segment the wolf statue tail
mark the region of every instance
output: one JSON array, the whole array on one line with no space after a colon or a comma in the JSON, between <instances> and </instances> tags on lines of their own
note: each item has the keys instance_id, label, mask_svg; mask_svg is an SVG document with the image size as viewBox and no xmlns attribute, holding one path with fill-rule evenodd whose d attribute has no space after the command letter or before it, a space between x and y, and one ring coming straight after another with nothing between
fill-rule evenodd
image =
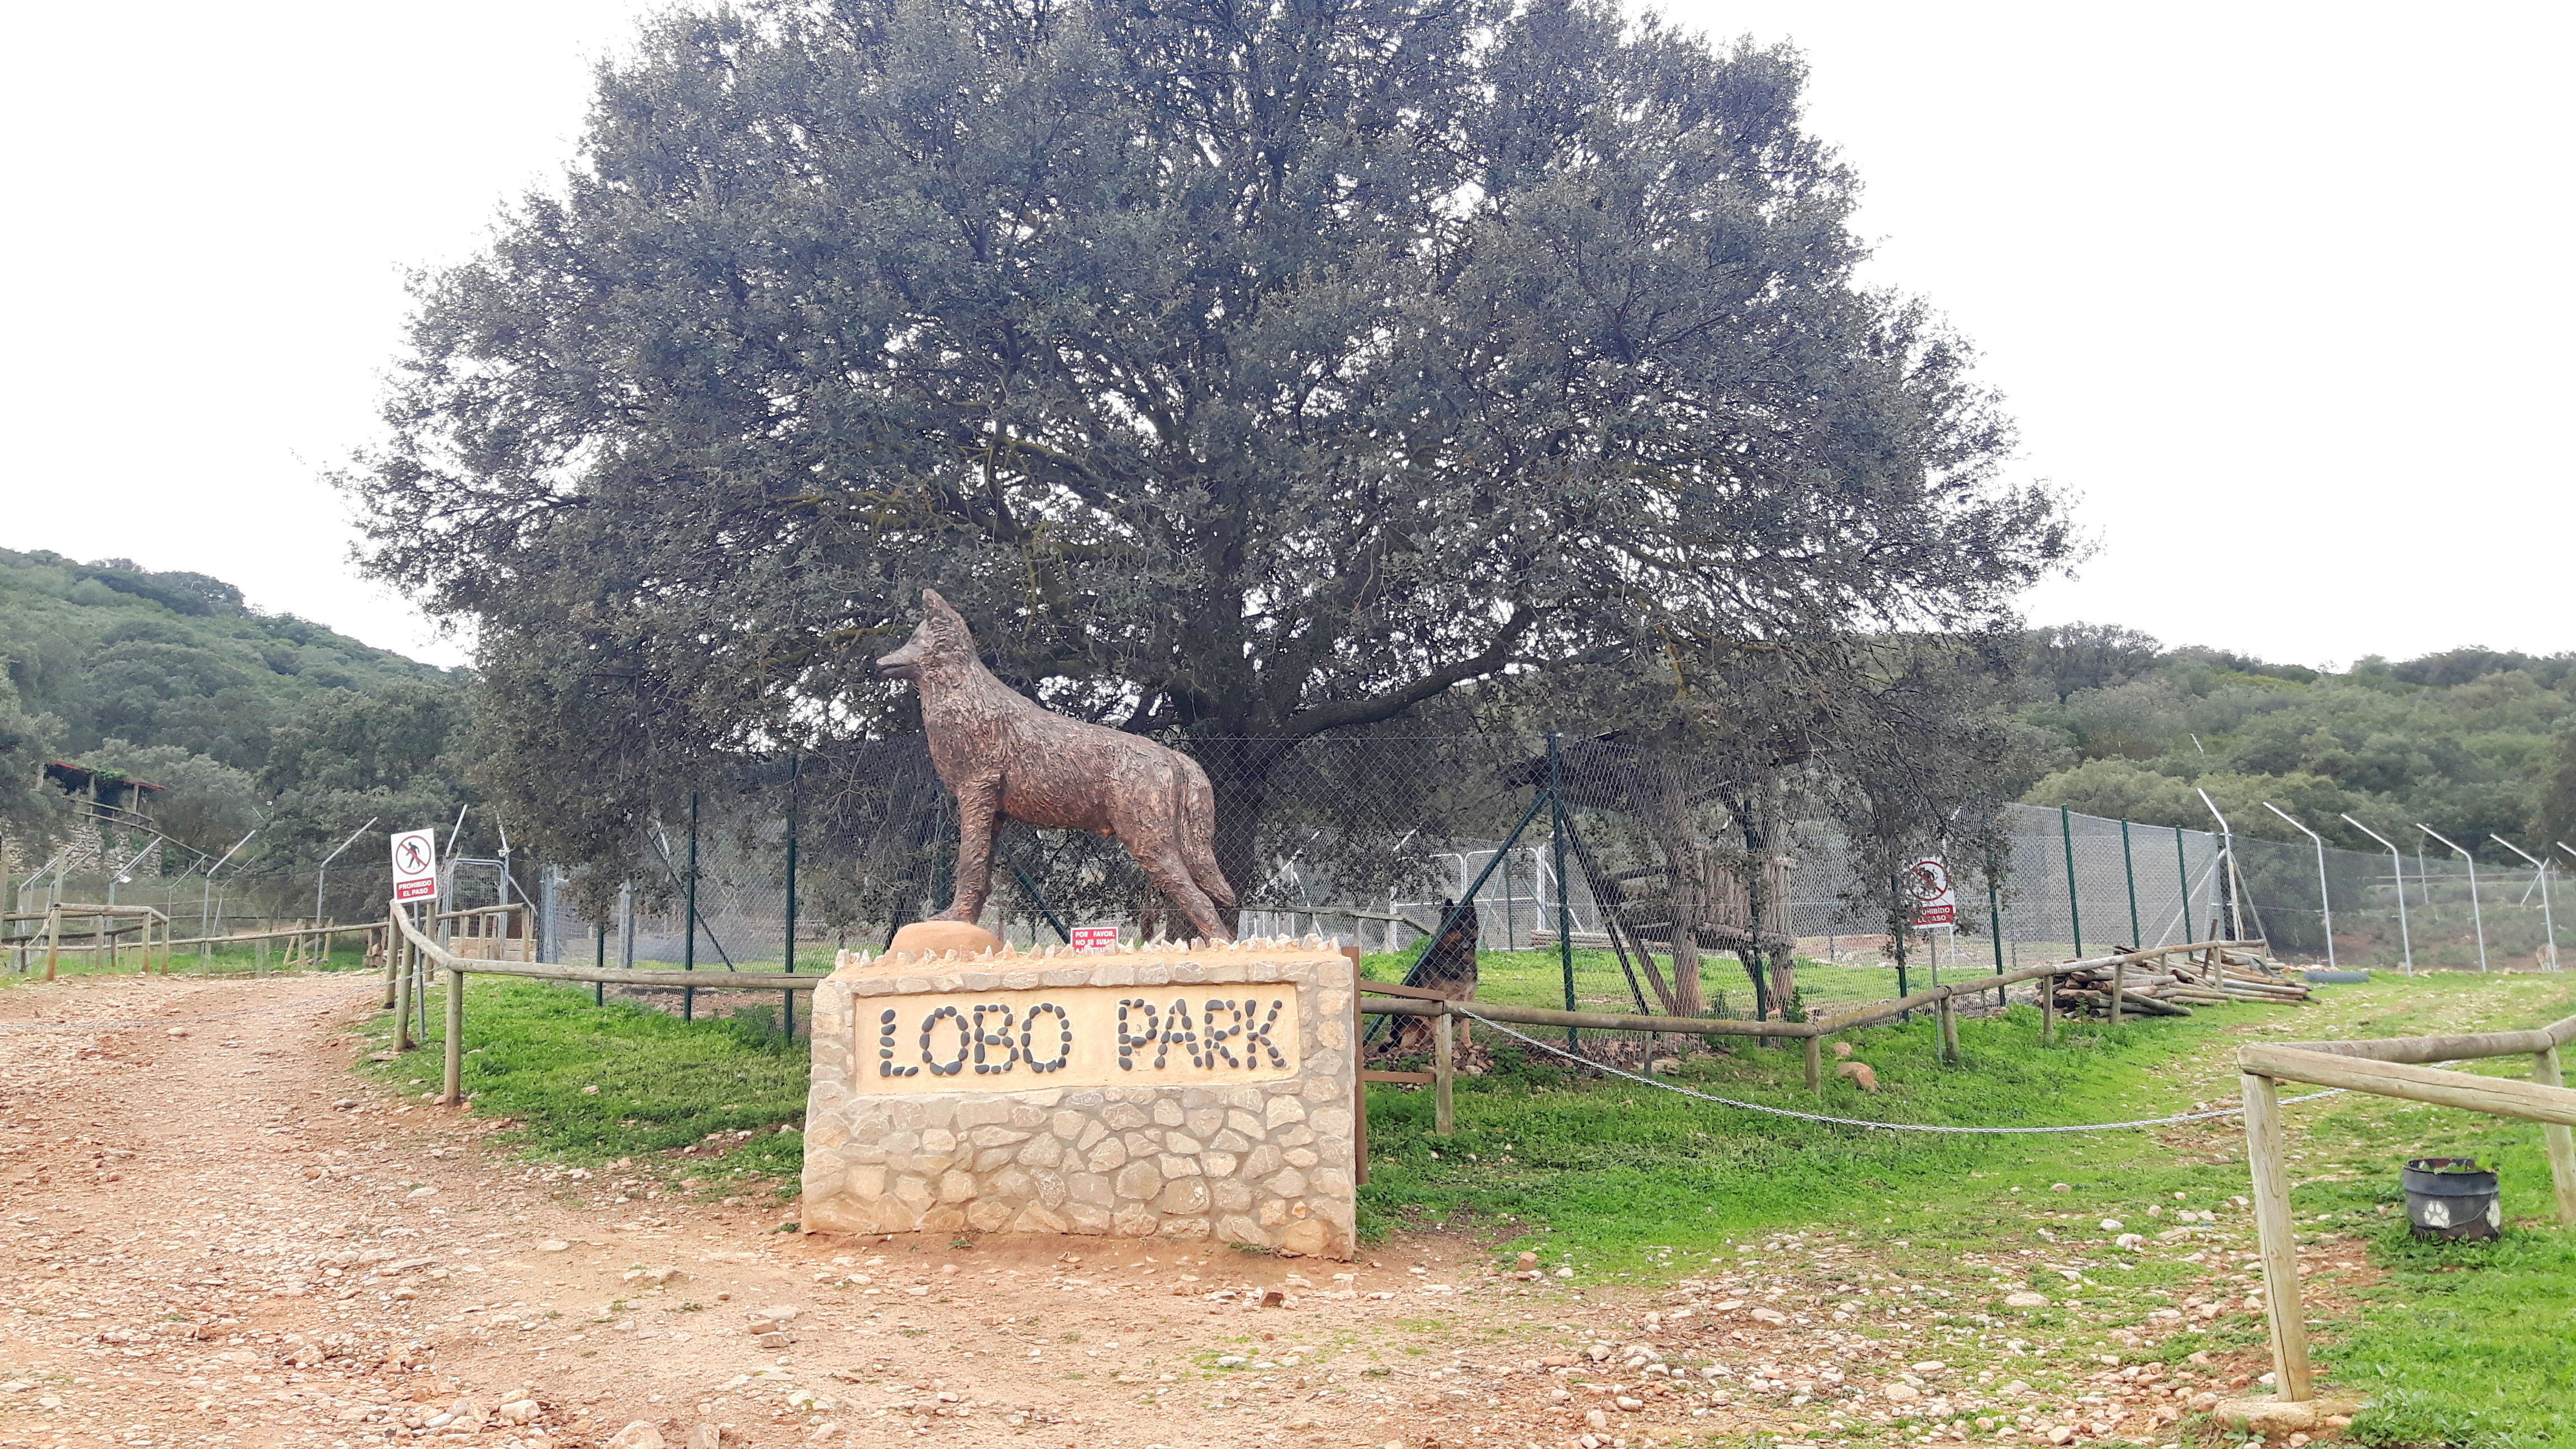
<instances>
[{"instance_id":1,"label":"wolf statue tail","mask_svg":"<svg viewBox=\"0 0 2576 1449\"><path fill-rule=\"evenodd\" d=\"M1213 789L1200 764L1182 755L1183 778L1176 806L1175 830L1180 857L1193 882L1220 907L1230 911L1238 905L1237 893L1225 878L1216 861L1212 845L1216 823Z\"/></svg>"}]
</instances>

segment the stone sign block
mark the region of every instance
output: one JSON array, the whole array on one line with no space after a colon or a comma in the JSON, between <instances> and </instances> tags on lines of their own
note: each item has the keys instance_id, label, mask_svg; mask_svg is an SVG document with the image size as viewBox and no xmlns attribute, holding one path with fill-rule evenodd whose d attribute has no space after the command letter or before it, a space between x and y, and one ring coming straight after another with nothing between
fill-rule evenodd
<instances>
[{"instance_id":1,"label":"stone sign block","mask_svg":"<svg viewBox=\"0 0 2576 1449\"><path fill-rule=\"evenodd\" d=\"M1342 1259L1354 1248L1355 997L1352 962L1312 936L1302 941L1211 942L1088 950L871 958L847 952L814 997L802 1217L806 1229L826 1232L985 1231L1219 1240Z\"/></svg>"}]
</instances>

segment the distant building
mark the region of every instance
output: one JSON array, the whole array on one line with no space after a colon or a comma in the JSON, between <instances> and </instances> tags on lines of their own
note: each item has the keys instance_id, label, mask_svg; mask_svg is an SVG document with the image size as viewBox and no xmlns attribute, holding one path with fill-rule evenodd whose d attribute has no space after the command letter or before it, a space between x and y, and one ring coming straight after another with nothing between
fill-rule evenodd
<instances>
[{"instance_id":1,"label":"distant building","mask_svg":"<svg viewBox=\"0 0 2576 1449\"><path fill-rule=\"evenodd\" d=\"M167 792L167 787L134 779L112 769L98 769L62 761L50 761L45 768L45 778L76 801L75 819L67 844L71 854L64 867L66 873L132 865L136 874L158 874L160 833L149 812L153 798Z\"/></svg>"}]
</instances>

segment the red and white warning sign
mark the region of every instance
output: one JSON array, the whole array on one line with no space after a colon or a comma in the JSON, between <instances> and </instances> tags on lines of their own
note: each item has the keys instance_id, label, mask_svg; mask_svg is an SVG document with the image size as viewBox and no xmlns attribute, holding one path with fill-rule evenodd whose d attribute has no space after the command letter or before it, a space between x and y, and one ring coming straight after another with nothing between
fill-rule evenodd
<instances>
[{"instance_id":1,"label":"red and white warning sign","mask_svg":"<svg viewBox=\"0 0 2576 1449\"><path fill-rule=\"evenodd\" d=\"M390 838L395 901L435 900L438 895L437 858L434 829L424 829L396 833Z\"/></svg>"},{"instance_id":2,"label":"red and white warning sign","mask_svg":"<svg viewBox=\"0 0 2576 1449\"><path fill-rule=\"evenodd\" d=\"M1916 927L1956 926L1957 898L1954 884L1943 860L1934 857L1917 860L1906 868L1904 882L1913 903L1912 925Z\"/></svg>"},{"instance_id":3,"label":"red and white warning sign","mask_svg":"<svg viewBox=\"0 0 2576 1449\"><path fill-rule=\"evenodd\" d=\"M1098 924L1072 927L1069 945L1076 950L1105 949L1117 946L1119 941L1119 928L1113 924Z\"/></svg>"}]
</instances>

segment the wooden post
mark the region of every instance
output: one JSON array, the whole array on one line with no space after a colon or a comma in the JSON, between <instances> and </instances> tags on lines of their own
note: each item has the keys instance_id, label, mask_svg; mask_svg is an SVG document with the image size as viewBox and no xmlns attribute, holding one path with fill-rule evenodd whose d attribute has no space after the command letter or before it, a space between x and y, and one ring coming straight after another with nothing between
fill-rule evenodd
<instances>
[{"instance_id":1,"label":"wooden post","mask_svg":"<svg viewBox=\"0 0 2576 1449\"><path fill-rule=\"evenodd\" d=\"M398 975L393 1025L394 1029L392 1047L397 1053L410 1048L410 1022L415 970L405 969Z\"/></svg>"},{"instance_id":2,"label":"wooden post","mask_svg":"<svg viewBox=\"0 0 2576 1449\"><path fill-rule=\"evenodd\" d=\"M1803 1042L1805 1083L1811 1093L1821 1095L1822 1085L1821 1059L1822 1055L1822 1037L1817 1035L1808 1035Z\"/></svg>"},{"instance_id":3,"label":"wooden post","mask_svg":"<svg viewBox=\"0 0 2576 1449\"><path fill-rule=\"evenodd\" d=\"M2052 1043L2054 1036L2055 1012L2054 998L2056 977L2052 975L2044 975L2038 980L2042 1011L2042 1044Z\"/></svg>"},{"instance_id":4,"label":"wooden post","mask_svg":"<svg viewBox=\"0 0 2576 1449\"><path fill-rule=\"evenodd\" d=\"M258 940L255 948L254 975L255 979L266 979L269 968L269 938L263 934Z\"/></svg>"},{"instance_id":5,"label":"wooden post","mask_svg":"<svg viewBox=\"0 0 2576 1449\"><path fill-rule=\"evenodd\" d=\"M49 905L47 910L46 929L45 979L50 982L56 979L57 961L59 946L61 915L59 906Z\"/></svg>"},{"instance_id":6,"label":"wooden post","mask_svg":"<svg viewBox=\"0 0 2576 1449\"><path fill-rule=\"evenodd\" d=\"M2275 1397L2284 1402L2307 1402L2313 1395L2286 1165L2287 1161L2277 1081L2248 1072L2241 1079L2249 1162L2274 1365Z\"/></svg>"},{"instance_id":7,"label":"wooden post","mask_svg":"<svg viewBox=\"0 0 2576 1449\"><path fill-rule=\"evenodd\" d=\"M1954 1065L1959 1061L1957 1017L1953 998L1944 995L1936 1004L1936 1011L1942 1057L1945 1062Z\"/></svg>"},{"instance_id":8,"label":"wooden post","mask_svg":"<svg viewBox=\"0 0 2576 1449\"><path fill-rule=\"evenodd\" d=\"M2114 963L2110 1005L2109 1023L2116 1028L2123 1023L2125 989L2125 974L2128 964L2124 959Z\"/></svg>"},{"instance_id":9,"label":"wooden post","mask_svg":"<svg viewBox=\"0 0 2576 1449\"><path fill-rule=\"evenodd\" d=\"M2563 1124L2543 1124L2545 1147L2551 1167L2558 1218L2562 1226L2576 1227L2576 1131ZM2549 1086L2563 1086L2557 1050L2553 1047L2535 1054L2532 1077L2535 1082Z\"/></svg>"},{"instance_id":10,"label":"wooden post","mask_svg":"<svg viewBox=\"0 0 2576 1449\"><path fill-rule=\"evenodd\" d=\"M451 969L446 972L444 1064L442 1102L448 1106L461 1103L461 1041L464 1023L463 993L466 978L462 971Z\"/></svg>"},{"instance_id":11,"label":"wooden post","mask_svg":"<svg viewBox=\"0 0 2576 1449\"><path fill-rule=\"evenodd\" d=\"M1446 1002L1436 1020L1434 1044L1435 1135L1448 1136L1454 1132L1454 1019Z\"/></svg>"},{"instance_id":12,"label":"wooden post","mask_svg":"<svg viewBox=\"0 0 2576 1449\"><path fill-rule=\"evenodd\" d=\"M1353 1176L1355 1185L1364 1185L1368 1182L1369 1162L1366 1083L1361 1063L1366 1041L1362 1028L1363 1020L1360 1008L1359 974L1355 964L1351 969L1352 995L1351 1023L1349 1040L1352 1046L1354 1091L1353 1114Z\"/></svg>"}]
</instances>

